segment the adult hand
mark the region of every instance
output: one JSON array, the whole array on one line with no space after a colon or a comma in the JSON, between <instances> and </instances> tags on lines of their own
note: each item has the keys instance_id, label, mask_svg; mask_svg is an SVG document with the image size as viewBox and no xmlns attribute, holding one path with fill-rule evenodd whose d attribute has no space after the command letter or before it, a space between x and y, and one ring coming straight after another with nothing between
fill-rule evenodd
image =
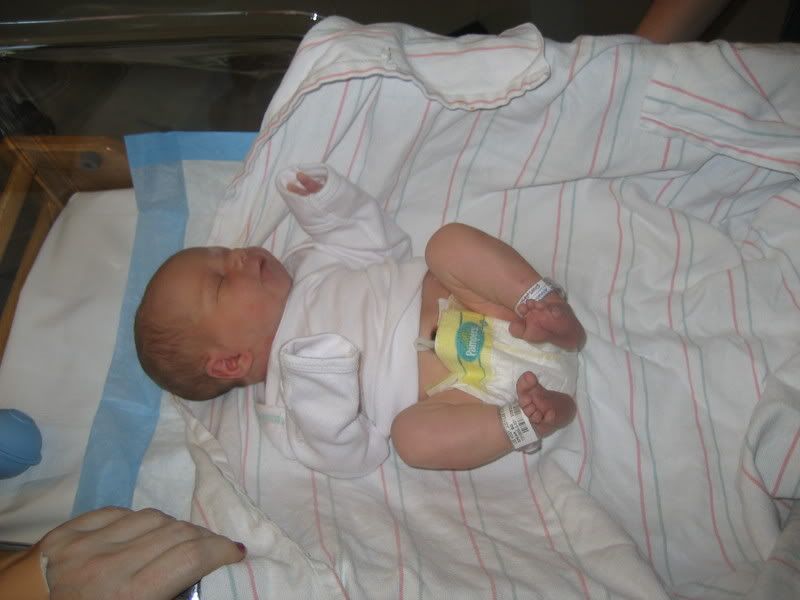
<instances>
[{"instance_id":1,"label":"adult hand","mask_svg":"<svg viewBox=\"0 0 800 600\"><path fill-rule=\"evenodd\" d=\"M246 554L244 546L196 525L177 520L154 509L135 511L119 508L106 508L87 513L67 522L48 533L38 544L38 548L48 560L46 574L52 600L124 599L169 600L218 567L240 561Z\"/></svg>"}]
</instances>

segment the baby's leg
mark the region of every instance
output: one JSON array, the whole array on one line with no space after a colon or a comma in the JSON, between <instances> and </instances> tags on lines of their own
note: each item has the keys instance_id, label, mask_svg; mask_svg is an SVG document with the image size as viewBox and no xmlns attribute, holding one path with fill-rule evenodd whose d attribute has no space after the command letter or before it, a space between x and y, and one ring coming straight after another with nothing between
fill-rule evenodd
<instances>
[{"instance_id":1,"label":"baby's leg","mask_svg":"<svg viewBox=\"0 0 800 600\"><path fill-rule=\"evenodd\" d=\"M516 386L520 407L533 425L540 437L547 436L570 423L576 414L576 406L573 398L566 394L545 389L539 382L535 375L530 372L525 372L518 380Z\"/></svg>"},{"instance_id":2,"label":"baby's leg","mask_svg":"<svg viewBox=\"0 0 800 600\"><path fill-rule=\"evenodd\" d=\"M397 415L392 423L391 436L396 451L407 464L418 468L463 470L475 468L493 462L514 449L500 420L499 406L486 403L460 390L448 389L412 405ZM534 375L527 371L517 382L518 399L520 406L535 428L540 437L545 437L570 423L575 416L576 408L573 399L569 395L544 389Z\"/></svg>"},{"instance_id":3,"label":"baby's leg","mask_svg":"<svg viewBox=\"0 0 800 600\"><path fill-rule=\"evenodd\" d=\"M448 389L418 402L399 413L392 423L391 438L398 455L408 464L417 468L461 470L475 468L494 461L511 451L513 447L501 423L498 407L484 402L460 390Z\"/></svg>"},{"instance_id":4,"label":"baby's leg","mask_svg":"<svg viewBox=\"0 0 800 600\"><path fill-rule=\"evenodd\" d=\"M439 229L429 240L425 254L428 267L441 283L470 310L512 322L511 334L531 342L551 342L567 349L573 349L581 346L585 338L584 330L569 307L559 295L551 293L538 303L526 303L518 315L515 311L516 303L525 292L541 278L538 272L515 250L500 240L472 227L457 223L451 223ZM533 306L539 304L547 306L547 311L534 311Z\"/></svg>"}]
</instances>

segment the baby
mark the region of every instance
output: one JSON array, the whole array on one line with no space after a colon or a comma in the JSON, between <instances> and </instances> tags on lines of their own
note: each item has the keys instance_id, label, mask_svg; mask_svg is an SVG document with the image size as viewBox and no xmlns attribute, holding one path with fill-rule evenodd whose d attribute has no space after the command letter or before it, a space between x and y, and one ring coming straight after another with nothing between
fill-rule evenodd
<instances>
[{"instance_id":1,"label":"baby","mask_svg":"<svg viewBox=\"0 0 800 600\"><path fill-rule=\"evenodd\" d=\"M174 255L159 268L148 285L134 320L136 346L143 368L157 384L183 398L201 400L218 396L234 387L262 383L264 396L256 405L262 428L281 452L313 469L340 477L357 477L373 471L389 456L389 438L403 461L420 468L467 469L489 463L515 449L537 450L542 438L567 425L574 417L575 356L586 335L557 284L542 278L514 249L497 239L467 225L452 223L437 230L428 242L424 258L412 258L410 239L379 207L376 201L326 165L312 165L279 174L278 189L309 238L290 250L282 262L262 248L189 248Z\"/></svg>"}]
</instances>

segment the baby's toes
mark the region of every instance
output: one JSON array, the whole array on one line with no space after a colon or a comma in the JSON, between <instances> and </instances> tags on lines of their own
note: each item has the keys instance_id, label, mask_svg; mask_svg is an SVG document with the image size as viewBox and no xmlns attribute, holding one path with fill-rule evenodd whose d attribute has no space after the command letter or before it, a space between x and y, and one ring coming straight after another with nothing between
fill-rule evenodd
<instances>
[{"instance_id":1,"label":"baby's toes","mask_svg":"<svg viewBox=\"0 0 800 600\"><path fill-rule=\"evenodd\" d=\"M535 425L537 425L543 421L544 416L540 410L533 404L531 404L531 410L530 414L526 413L525 414L529 421Z\"/></svg>"},{"instance_id":2,"label":"baby's toes","mask_svg":"<svg viewBox=\"0 0 800 600\"><path fill-rule=\"evenodd\" d=\"M508 330L511 335L516 338L523 338L525 334L526 328L526 323L523 318L519 318L512 321L510 321Z\"/></svg>"},{"instance_id":3,"label":"baby's toes","mask_svg":"<svg viewBox=\"0 0 800 600\"><path fill-rule=\"evenodd\" d=\"M517 381L516 386L517 395L520 397L524 395L529 395L538 385L538 380L535 374L530 371L527 371L520 376Z\"/></svg>"}]
</instances>

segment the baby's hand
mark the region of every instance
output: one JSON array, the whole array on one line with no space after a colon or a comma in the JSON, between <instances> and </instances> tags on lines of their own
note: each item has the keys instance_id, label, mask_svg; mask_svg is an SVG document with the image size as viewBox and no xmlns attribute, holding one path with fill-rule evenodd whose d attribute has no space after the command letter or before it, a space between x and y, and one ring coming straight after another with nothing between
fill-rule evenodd
<instances>
[{"instance_id":1,"label":"baby's hand","mask_svg":"<svg viewBox=\"0 0 800 600\"><path fill-rule=\"evenodd\" d=\"M287 184L288 191L302 196L306 196L320 191L324 185L325 181L321 182L313 178L302 171L298 171L296 178L298 183L291 182Z\"/></svg>"}]
</instances>

